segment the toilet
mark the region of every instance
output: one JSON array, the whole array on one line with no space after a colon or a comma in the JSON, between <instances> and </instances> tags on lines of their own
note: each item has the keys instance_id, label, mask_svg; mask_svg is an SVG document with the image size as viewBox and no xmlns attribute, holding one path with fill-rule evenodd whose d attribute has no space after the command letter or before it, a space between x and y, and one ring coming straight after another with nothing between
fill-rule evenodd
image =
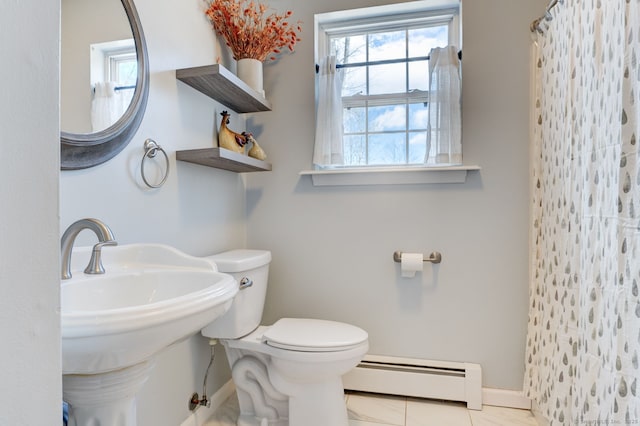
<instances>
[{"instance_id":1,"label":"toilet","mask_svg":"<svg viewBox=\"0 0 640 426\"><path fill-rule=\"evenodd\" d=\"M260 325L265 300L271 252L263 250L242 250L230 251L207 257L216 264L219 271L233 275L240 285L240 290L234 299L229 311L201 330L202 336L220 340L224 347L232 372L232 377L236 387L240 409L239 426L349 426L341 376L354 368L362 359L368 350L368 333L358 327L340 322L301 318L282 318L270 326Z\"/></svg>"}]
</instances>

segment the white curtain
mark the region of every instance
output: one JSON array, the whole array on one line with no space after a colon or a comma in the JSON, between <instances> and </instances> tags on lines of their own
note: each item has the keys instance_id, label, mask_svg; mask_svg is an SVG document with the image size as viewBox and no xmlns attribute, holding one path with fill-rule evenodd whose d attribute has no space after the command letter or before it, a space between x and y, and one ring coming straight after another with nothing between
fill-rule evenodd
<instances>
[{"instance_id":1,"label":"white curtain","mask_svg":"<svg viewBox=\"0 0 640 426\"><path fill-rule=\"evenodd\" d=\"M425 163L438 164L462 164L461 129L461 69L456 46L449 46L444 48L435 48L431 50L429 64L429 119L427 137L427 148L425 158Z\"/></svg>"},{"instance_id":2,"label":"white curtain","mask_svg":"<svg viewBox=\"0 0 640 426\"><path fill-rule=\"evenodd\" d=\"M318 101L316 123L315 142L313 162L316 166L342 165L344 161L343 154L343 139L342 91L343 71L336 68L336 56L327 56L320 61L318 75Z\"/></svg>"},{"instance_id":3,"label":"white curtain","mask_svg":"<svg viewBox=\"0 0 640 426\"><path fill-rule=\"evenodd\" d=\"M94 87L94 96L92 101L91 118L93 132L97 132L106 129L117 121L124 113L128 107L132 97L134 90L130 89L116 91L116 82L97 82Z\"/></svg>"},{"instance_id":4,"label":"white curtain","mask_svg":"<svg viewBox=\"0 0 640 426\"><path fill-rule=\"evenodd\" d=\"M552 9L553 19L543 22L544 32L537 36L538 48L533 64L536 86L533 108L531 262L530 305L526 354L525 391L535 402L551 425L632 424L640 421L640 230L640 73L640 2L636 0L565 0Z\"/></svg>"}]
</instances>

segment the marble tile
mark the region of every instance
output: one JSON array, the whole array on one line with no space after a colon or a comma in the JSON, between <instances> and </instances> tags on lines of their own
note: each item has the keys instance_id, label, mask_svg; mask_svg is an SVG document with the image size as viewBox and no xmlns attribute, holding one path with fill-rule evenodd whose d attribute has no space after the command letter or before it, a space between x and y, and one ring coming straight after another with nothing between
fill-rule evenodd
<instances>
[{"instance_id":1,"label":"marble tile","mask_svg":"<svg viewBox=\"0 0 640 426\"><path fill-rule=\"evenodd\" d=\"M483 411L471 410L469 412L471 416L473 426L539 426L533 414L528 410L514 409L510 408L487 406L483 406Z\"/></svg>"},{"instance_id":2,"label":"marble tile","mask_svg":"<svg viewBox=\"0 0 640 426\"><path fill-rule=\"evenodd\" d=\"M459 403L369 394L351 393L346 395L347 405L349 416L349 426L539 426L531 411L499 407L484 406L482 411L467 410L465 403ZM239 413L237 398L233 393L203 426L236 426Z\"/></svg>"},{"instance_id":3,"label":"marble tile","mask_svg":"<svg viewBox=\"0 0 640 426\"><path fill-rule=\"evenodd\" d=\"M470 415L464 403L446 402L420 399L408 398L406 412L406 422L405 426L472 426Z\"/></svg>"},{"instance_id":4,"label":"marble tile","mask_svg":"<svg viewBox=\"0 0 640 426\"><path fill-rule=\"evenodd\" d=\"M393 425L386 424L384 423L370 422L366 421L354 420L350 419L349 422L349 426L395 426Z\"/></svg>"},{"instance_id":5,"label":"marble tile","mask_svg":"<svg viewBox=\"0 0 640 426\"><path fill-rule=\"evenodd\" d=\"M405 418L406 399L402 397L375 395L349 394L347 400L347 406L349 419L386 425L399 426L404 426ZM363 424L368 426L368 423Z\"/></svg>"},{"instance_id":6,"label":"marble tile","mask_svg":"<svg viewBox=\"0 0 640 426\"><path fill-rule=\"evenodd\" d=\"M208 419L204 426L236 426L239 413L239 407L237 398L235 392L217 409L212 417Z\"/></svg>"}]
</instances>

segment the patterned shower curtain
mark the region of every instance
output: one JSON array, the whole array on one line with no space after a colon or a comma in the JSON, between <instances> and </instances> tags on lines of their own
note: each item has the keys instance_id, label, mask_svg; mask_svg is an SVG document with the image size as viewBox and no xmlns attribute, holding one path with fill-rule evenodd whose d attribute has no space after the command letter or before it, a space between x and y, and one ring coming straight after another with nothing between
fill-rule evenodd
<instances>
[{"instance_id":1,"label":"patterned shower curtain","mask_svg":"<svg viewBox=\"0 0 640 426\"><path fill-rule=\"evenodd\" d=\"M544 32L537 35L535 60L536 94L534 101L531 251L530 309L526 353L525 391L551 425L587 425L640 424L640 156L640 0L564 0L551 10L554 19L543 22Z\"/></svg>"}]
</instances>

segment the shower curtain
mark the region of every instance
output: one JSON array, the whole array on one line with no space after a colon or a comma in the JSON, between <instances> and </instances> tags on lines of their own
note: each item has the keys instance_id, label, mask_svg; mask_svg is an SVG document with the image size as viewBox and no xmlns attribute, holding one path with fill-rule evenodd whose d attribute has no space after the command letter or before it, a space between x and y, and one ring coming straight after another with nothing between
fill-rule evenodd
<instances>
[{"instance_id":1,"label":"shower curtain","mask_svg":"<svg viewBox=\"0 0 640 426\"><path fill-rule=\"evenodd\" d=\"M532 398L543 416L553 425L587 425L640 424L640 158L638 154L640 143L640 0L564 0L551 10L552 19L542 23L543 32L536 36L536 54L532 65L535 73L535 90L532 143L532 202L530 307L526 354L525 392Z\"/></svg>"}]
</instances>

